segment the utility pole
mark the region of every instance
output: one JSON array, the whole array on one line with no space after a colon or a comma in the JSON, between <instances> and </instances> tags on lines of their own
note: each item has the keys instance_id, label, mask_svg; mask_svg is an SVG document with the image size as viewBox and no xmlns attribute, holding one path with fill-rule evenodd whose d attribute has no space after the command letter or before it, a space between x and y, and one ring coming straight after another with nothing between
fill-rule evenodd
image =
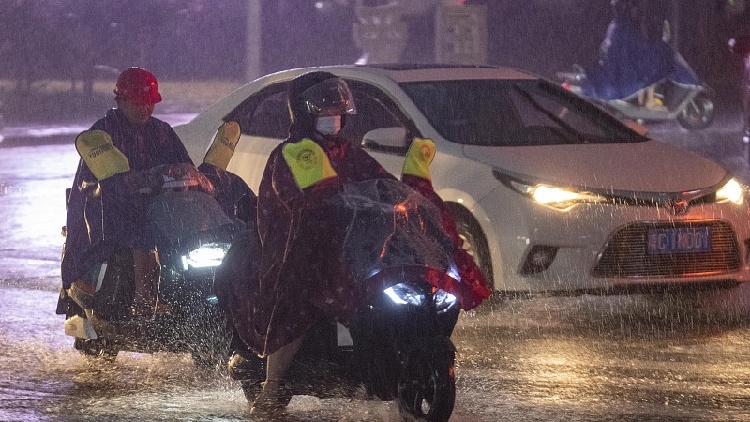
<instances>
[{"instance_id":1,"label":"utility pole","mask_svg":"<svg viewBox=\"0 0 750 422\"><path fill-rule=\"evenodd\" d=\"M670 20L671 28L671 36L670 43L675 50L679 52L679 39L681 19L680 18L681 13L680 8L680 0L672 0L670 10L671 8L671 16Z\"/></svg>"},{"instance_id":2,"label":"utility pole","mask_svg":"<svg viewBox=\"0 0 750 422\"><path fill-rule=\"evenodd\" d=\"M252 81L262 76L262 26L262 0L247 0L247 35L246 68L246 75L247 81Z\"/></svg>"}]
</instances>

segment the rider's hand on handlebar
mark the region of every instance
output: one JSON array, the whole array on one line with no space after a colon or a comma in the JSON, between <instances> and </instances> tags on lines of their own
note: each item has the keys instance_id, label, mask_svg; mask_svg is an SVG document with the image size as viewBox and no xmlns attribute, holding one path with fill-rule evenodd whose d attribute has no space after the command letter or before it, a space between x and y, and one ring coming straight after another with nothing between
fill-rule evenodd
<instances>
[{"instance_id":1,"label":"rider's hand on handlebar","mask_svg":"<svg viewBox=\"0 0 750 422\"><path fill-rule=\"evenodd\" d=\"M131 171L124 175L124 184L135 193L147 194L153 192L160 184L160 177L158 180L152 172L147 170L148 171Z\"/></svg>"}]
</instances>

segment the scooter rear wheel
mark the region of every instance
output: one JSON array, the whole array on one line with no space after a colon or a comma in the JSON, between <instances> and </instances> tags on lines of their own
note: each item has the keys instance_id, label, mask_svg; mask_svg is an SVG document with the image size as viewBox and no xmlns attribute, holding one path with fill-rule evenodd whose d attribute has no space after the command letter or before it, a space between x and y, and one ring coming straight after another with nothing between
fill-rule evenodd
<instances>
[{"instance_id":1,"label":"scooter rear wheel","mask_svg":"<svg viewBox=\"0 0 750 422\"><path fill-rule=\"evenodd\" d=\"M74 348L80 351L80 353L88 358L103 362L109 363L114 361L119 351L105 339L91 339L75 338L74 343Z\"/></svg>"},{"instance_id":2,"label":"scooter rear wheel","mask_svg":"<svg viewBox=\"0 0 750 422\"><path fill-rule=\"evenodd\" d=\"M445 422L449 420L455 404L455 381L454 366L455 354L451 352L438 353L434 354L416 351L411 354L398 382L398 403L399 411L404 421L415 421Z\"/></svg>"},{"instance_id":3,"label":"scooter rear wheel","mask_svg":"<svg viewBox=\"0 0 750 422\"><path fill-rule=\"evenodd\" d=\"M681 126L689 130L703 129L711 125L715 116L715 106L712 99L705 93L702 92L696 95L683 109L678 115L677 119Z\"/></svg>"}]
</instances>

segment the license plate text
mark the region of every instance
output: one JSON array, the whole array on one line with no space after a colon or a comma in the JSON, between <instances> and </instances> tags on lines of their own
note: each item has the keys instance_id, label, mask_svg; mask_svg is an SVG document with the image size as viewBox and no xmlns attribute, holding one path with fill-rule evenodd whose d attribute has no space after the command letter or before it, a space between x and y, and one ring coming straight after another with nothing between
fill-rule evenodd
<instances>
[{"instance_id":1,"label":"license plate text","mask_svg":"<svg viewBox=\"0 0 750 422\"><path fill-rule=\"evenodd\" d=\"M676 227L678 228L655 229L650 229L648 233L648 254L654 254L683 253L710 252L712 248L712 227Z\"/></svg>"}]
</instances>

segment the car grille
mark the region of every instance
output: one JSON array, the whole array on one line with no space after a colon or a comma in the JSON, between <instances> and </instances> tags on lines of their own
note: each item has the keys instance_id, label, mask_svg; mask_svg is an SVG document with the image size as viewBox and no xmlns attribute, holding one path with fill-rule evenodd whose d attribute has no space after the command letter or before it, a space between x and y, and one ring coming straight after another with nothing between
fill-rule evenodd
<instances>
[{"instance_id":1,"label":"car grille","mask_svg":"<svg viewBox=\"0 0 750 422\"><path fill-rule=\"evenodd\" d=\"M593 277L686 277L713 274L721 274L738 271L741 266L739 249L734 232L729 224L725 222L712 220L708 221L677 222L669 223L634 223L619 229L610 239L592 273ZM664 229L684 227L705 227L712 226L712 248L710 252L691 253L649 254L647 250L647 241L649 229Z\"/></svg>"}]
</instances>

